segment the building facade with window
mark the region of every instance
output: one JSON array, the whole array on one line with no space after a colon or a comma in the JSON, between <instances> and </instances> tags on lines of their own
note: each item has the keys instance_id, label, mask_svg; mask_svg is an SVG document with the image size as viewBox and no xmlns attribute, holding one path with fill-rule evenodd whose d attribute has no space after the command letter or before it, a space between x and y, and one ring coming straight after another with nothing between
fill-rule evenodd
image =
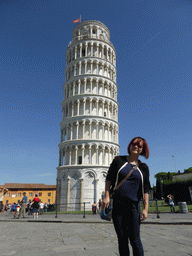
<instances>
[{"instance_id":1,"label":"building facade with window","mask_svg":"<svg viewBox=\"0 0 192 256\"><path fill-rule=\"evenodd\" d=\"M101 198L105 188L105 179L107 171L112 160L119 152L118 136L119 132L118 113L117 92L118 88L116 82L116 52L114 47L110 41L110 33L107 27L102 23L98 21L85 21L78 24L74 29L72 35L72 40L69 44L66 53L65 83L63 87L64 97L62 104L62 110L63 116L60 124L61 130L61 137L59 147L59 166L57 169L57 182L58 204L61 210L78 210L83 208L82 202L86 202L86 209L90 209L93 202L97 202Z\"/></svg>"},{"instance_id":2,"label":"building facade with window","mask_svg":"<svg viewBox=\"0 0 192 256\"><path fill-rule=\"evenodd\" d=\"M15 202L16 203L19 201L21 201L23 197L23 192L26 192L26 196L28 197L28 201L30 200L32 201L35 196L35 194L38 194L39 199L44 203L52 204L55 203L56 195L56 185L35 184L33 184L13 183L5 183L3 186L9 190L7 194L5 194L3 200L3 204L11 204Z\"/></svg>"}]
</instances>

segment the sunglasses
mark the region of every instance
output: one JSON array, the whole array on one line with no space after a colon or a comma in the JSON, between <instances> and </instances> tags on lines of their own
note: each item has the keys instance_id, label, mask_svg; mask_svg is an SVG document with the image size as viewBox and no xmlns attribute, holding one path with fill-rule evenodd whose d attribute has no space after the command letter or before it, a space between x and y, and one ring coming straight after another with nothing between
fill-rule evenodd
<instances>
[{"instance_id":1,"label":"sunglasses","mask_svg":"<svg viewBox=\"0 0 192 256\"><path fill-rule=\"evenodd\" d=\"M139 149L142 149L144 147L140 145L140 141L136 141L138 142L132 142L132 145L135 146L137 145Z\"/></svg>"}]
</instances>

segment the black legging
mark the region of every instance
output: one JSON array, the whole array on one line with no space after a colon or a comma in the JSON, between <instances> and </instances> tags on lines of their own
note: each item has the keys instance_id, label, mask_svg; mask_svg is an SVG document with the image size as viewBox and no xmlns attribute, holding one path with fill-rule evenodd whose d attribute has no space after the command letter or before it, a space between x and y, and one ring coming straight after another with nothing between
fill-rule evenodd
<instances>
[{"instance_id":1,"label":"black legging","mask_svg":"<svg viewBox=\"0 0 192 256\"><path fill-rule=\"evenodd\" d=\"M114 199L113 200L113 209L112 216L115 229L118 238L119 250L120 256L130 256L129 252L128 239L129 238L131 245L133 249L133 255L136 256L144 256L143 246L142 245L140 237L140 214L139 210L138 203L130 200L120 200L116 198Z\"/></svg>"}]
</instances>

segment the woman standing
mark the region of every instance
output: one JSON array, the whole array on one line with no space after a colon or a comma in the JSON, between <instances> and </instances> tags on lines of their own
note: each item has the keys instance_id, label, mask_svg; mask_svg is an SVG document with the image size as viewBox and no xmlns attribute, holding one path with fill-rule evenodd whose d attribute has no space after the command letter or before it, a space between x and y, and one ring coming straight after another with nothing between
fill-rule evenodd
<instances>
[{"instance_id":1,"label":"woman standing","mask_svg":"<svg viewBox=\"0 0 192 256\"><path fill-rule=\"evenodd\" d=\"M33 206L32 204L33 210L33 218L36 218L34 217L38 218L38 213L39 207L40 199L39 199L37 194L35 194L35 198L31 201L33 201Z\"/></svg>"},{"instance_id":2,"label":"woman standing","mask_svg":"<svg viewBox=\"0 0 192 256\"><path fill-rule=\"evenodd\" d=\"M140 237L140 221L146 220L148 213L148 206L149 196L148 194L150 186L149 177L149 170L147 165L143 163L138 159L140 155L144 156L147 159L149 156L149 149L146 140L140 137L136 137L131 140L128 146L128 156L116 156L110 166L106 179L105 196L103 200L102 205L103 209L109 206L110 200L110 189L115 187L117 185L118 189L116 189L113 195L113 210L112 215L114 227L117 234L118 239L119 249L120 256L128 256L129 254L128 238L129 238L133 251L133 256L143 256L144 253ZM139 202L142 197L144 198L144 208L140 216ZM125 178L128 174L135 166L135 169L127 179ZM118 186L121 182L121 184L118 188Z\"/></svg>"}]
</instances>

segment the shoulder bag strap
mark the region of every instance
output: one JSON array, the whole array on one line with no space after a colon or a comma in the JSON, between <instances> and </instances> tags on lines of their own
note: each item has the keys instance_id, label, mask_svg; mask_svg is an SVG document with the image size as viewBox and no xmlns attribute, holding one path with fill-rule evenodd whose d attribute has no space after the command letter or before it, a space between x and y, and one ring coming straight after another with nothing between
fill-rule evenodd
<instances>
[{"instance_id":1,"label":"shoulder bag strap","mask_svg":"<svg viewBox=\"0 0 192 256\"><path fill-rule=\"evenodd\" d=\"M137 169L138 165L138 164L135 166L134 166L124 179L116 186L114 190L117 190L125 181L126 180L127 180L134 170Z\"/></svg>"}]
</instances>

